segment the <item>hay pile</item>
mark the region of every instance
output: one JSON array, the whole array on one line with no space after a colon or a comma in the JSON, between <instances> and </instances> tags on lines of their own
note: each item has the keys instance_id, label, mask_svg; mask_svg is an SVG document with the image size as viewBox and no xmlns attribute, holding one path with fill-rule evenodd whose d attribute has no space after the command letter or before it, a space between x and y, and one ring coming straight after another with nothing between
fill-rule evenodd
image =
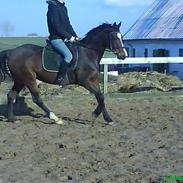
<instances>
[{"instance_id":1,"label":"hay pile","mask_svg":"<svg viewBox=\"0 0 183 183\"><path fill-rule=\"evenodd\" d=\"M170 76L156 72L128 72L130 73L125 73L118 76L113 76L109 75L108 90L109 93L124 93L137 92L148 91L154 89L166 92L169 91L179 89L183 87L182 81L178 79L178 78L174 76ZM60 88L59 86L46 84L47 83L41 83L39 86L42 95L47 96L56 96L65 94L74 95L78 95L76 94L82 95L89 94L89 92L85 89L84 88L77 85L70 85L63 87L65 88ZM22 91L21 95L30 95L29 91L27 89L23 91ZM103 78L101 74L101 91L103 87Z\"/></svg>"},{"instance_id":2,"label":"hay pile","mask_svg":"<svg viewBox=\"0 0 183 183\"><path fill-rule=\"evenodd\" d=\"M128 72L130 73L126 73L122 74L115 78L114 77L110 78L109 76L109 92L115 92L117 91L122 93L131 92L144 91L152 89L156 89L162 91L169 91L182 88L182 81L175 76L170 76L156 72Z\"/></svg>"}]
</instances>

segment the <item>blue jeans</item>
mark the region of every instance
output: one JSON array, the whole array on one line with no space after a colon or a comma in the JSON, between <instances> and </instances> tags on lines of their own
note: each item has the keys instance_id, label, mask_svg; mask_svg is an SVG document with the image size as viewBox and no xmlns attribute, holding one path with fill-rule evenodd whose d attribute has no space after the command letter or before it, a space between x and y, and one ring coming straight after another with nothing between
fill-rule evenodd
<instances>
[{"instance_id":1,"label":"blue jeans","mask_svg":"<svg viewBox=\"0 0 183 183\"><path fill-rule=\"evenodd\" d=\"M66 62L69 64L73 58L71 51L70 51L62 39L54 39L56 40L51 40L51 43L52 45L58 52L59 53L64 56L65 63Z\"/></svg>"}]
</instances>

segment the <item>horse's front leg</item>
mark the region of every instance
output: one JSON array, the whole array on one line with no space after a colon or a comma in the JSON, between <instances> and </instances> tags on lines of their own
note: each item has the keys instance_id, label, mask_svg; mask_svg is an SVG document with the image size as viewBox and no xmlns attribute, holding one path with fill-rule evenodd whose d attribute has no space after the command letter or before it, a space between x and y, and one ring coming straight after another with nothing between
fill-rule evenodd
<instances>
[{"instance_id":1,"label":"horse's front leg","mask_svg":"<svg viewBox=\"0 0 183 183\"><path fill-rule=\"evenodd\" d=\"M96 108L92 114L92 116L96 119L102 112L105 121L107 121L109 123L113 121L107 111L105 107L104 96L101 92L100 89L99 85L99 81L98 77L93 77L87 81L84 85L84 87L90 91L90 92L94 94L97 100L98 104L97 108Z\"/></svg>"},{"instance_id":2,"label":"horse's front leg","mask_svg":"<svg viewBox=\"0 0 183 183\"><path fill-rule=\"evenodd\" d=\"M113 121L110 116L106 109L104 99L104 95L100 92L102 91L98 91L95 95L98 102L98 106L97 107L93 113L92 116L95 118L97 118L101 113L102 112L105 122L106 120L109 124L110 123Z\"/></svg>"}]
</instances>

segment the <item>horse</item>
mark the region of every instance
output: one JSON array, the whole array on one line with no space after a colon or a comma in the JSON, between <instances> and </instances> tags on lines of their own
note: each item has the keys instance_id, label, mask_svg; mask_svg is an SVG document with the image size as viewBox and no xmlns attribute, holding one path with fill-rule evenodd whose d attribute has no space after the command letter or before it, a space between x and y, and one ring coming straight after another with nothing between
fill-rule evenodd
<instances>
[{"instance_id":1,"label":"horse","mask_svg":"<svg viewBox=\"0 0 183 183\"><path fill-rule=\"evenodd\" d=\"M108 124L112 123L113 121L110 116L106 109L104 100L104 96L100 89L99 84L99 69L100 61L106 49L108 49L116 55L118 59L125 59L127 56L127 52L123 44L123 38L120 32L121 23L117 24L116 21L114 24L104 23L92 29L86 34L84 38L73 44L78 44L78 70L71 66L67 73L67 77L65 78L64 85L75 84L79 85L85 88L95 95L98 104L95 110L93 111L92 116L95 120L102 112L105 122ZM50 84L54 84L58 73L45 71L42 65L42 57L43 47L37 45L31 44L24 44L20 46L10 50L5 50L0 53L0 83L4 81L6 75L10 75L14 83L12 87L7 95L7 122L15 122L16 118L13 111L13 104L16 98L20 92L23 88L27 87L31 93L33 102L39 106L46 114L49 119L54 121L54 123L59 124L63 124L63 121L56 116L56 114L47 107L41 98L39 88L36 82L37 79Z\"/></svg>"}]
</instances>

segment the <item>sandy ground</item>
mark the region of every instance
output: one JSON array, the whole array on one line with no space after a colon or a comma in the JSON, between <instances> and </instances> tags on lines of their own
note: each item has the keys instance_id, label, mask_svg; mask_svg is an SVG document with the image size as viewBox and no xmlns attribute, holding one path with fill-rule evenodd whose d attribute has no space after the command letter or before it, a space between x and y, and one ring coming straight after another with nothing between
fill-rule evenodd
<instances>
[{"instance_id":1,"label":"sandy ground","mask_svg":"<svg viewBox=\"0 0 183 183\"><path fill-rule=\"evenodd\" d=\"M101 115L96 121L92 121L91 112L95 109L96 103L95 98L89 94L65 92L65 94L44 96L44 101L58 116L63 118L66 124L63 126L56 125L46 118L41 110L33 104L30 98L20 98L15 105L18 122L13 124L6 122L6 106L4 103L5 99L1 96L0 113L0 183L103 183L158 183L165 182L162 176L169 175L183 175L183 95L165 94L158 95L124 94L114 94L106 97L106 106L117 126L106 126ZM4 94L3 88L0 93Z\"/></svg>"}]
</instances>

